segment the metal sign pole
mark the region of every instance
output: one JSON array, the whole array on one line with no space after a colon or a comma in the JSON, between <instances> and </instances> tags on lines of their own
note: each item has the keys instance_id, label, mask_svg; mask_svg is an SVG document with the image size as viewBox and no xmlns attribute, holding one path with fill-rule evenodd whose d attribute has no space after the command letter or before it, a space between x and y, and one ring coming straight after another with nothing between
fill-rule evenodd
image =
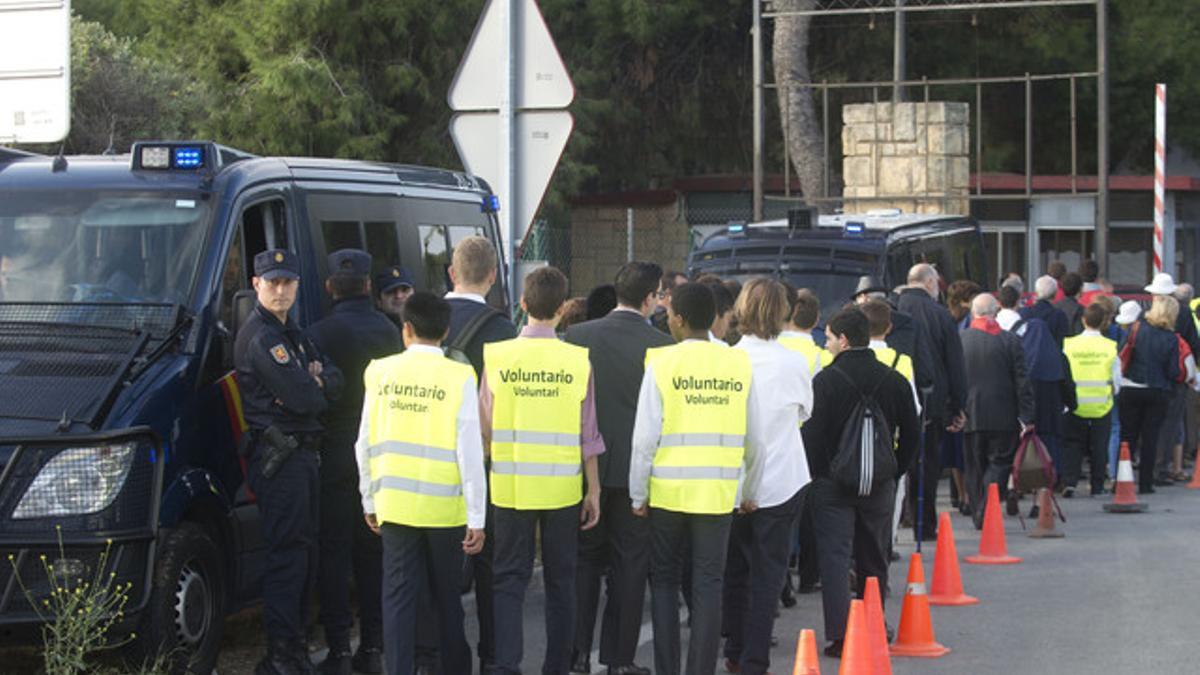
<instances>
[{"instance_id":1,"label":"metal sign pole","mask_svg":"<svg viewBox=\"0 0 1200 675\"><path fill-rule=\"evenodd\" d=\"M499 123L499 145L500 185L506 186L507 204L501 204L498 214L501 231L507 240L505 255L509 266L509 281L510 309L515 312L520 300L517 296L518 274L517 256L519 244L518 220L515 213L518 191L516 183L515 156L516 145L515 141L514 114L518 68L516 62L518 52L515 15L518 0L499 0L502 18L500 98L498 111Z\"/></svg>"}]
</instances>

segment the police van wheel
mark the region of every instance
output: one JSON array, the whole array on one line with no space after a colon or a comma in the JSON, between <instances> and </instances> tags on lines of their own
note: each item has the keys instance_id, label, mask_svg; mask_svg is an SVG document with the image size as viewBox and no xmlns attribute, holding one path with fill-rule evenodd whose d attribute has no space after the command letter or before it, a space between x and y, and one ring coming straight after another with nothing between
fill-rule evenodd
<instances>
[{"instance_id":1,"label":"police van wheel","mask_svg":"<svg viewBox=\"0 0 1200 675\"><path fill-rule=\"evenodd\" d=\"M215 667L223 631L225 603L225 580L219 552L209 535L198 524L185 522L178 527L168 531L161 538L150 601L142 621L142 642L149 656L165 655L175 673L211 673Z\"/></svg>"}]
</instances>

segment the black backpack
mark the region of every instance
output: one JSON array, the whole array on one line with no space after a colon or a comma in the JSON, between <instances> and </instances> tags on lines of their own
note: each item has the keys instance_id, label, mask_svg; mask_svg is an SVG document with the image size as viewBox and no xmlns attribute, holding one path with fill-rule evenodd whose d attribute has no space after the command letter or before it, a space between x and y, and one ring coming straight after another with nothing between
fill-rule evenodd
<instances>
[{"instance_id":1,"label":"black backpack","mask_svg":"<svg viewBox=\"0 0 1200 675\"><path fill-rule=\"evenodd\" d=\"M859 395L859 401L852 410L839 436L838 443L830 463L830 474L836 483L863 498L872 494L876 487L896 478L898 468L894 448L893 433L875 397L886 376L881 377L869 393L865 393L839 368L833 366L832 371L837 372Z\"/></svg>"},{"instance_id":2,"label":"black backpack","mask_svg":"<svg viewBox=\"0 0 1200 675\"><path fill-rule=\"evenodd\" d=\"M504 316L501 312L487 305L466 323L455 339L448 344L443 345L443 353L450 359L466 365L472 365L466 353L466 348L488 321L497 316Z\"/></svg>"}]
</instances>

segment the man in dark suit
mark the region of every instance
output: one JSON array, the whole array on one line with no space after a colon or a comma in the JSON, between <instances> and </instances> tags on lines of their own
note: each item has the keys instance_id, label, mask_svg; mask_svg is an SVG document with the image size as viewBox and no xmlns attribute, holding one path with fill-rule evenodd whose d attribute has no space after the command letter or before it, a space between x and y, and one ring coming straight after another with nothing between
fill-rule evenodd
<instances>
[{"instance_id":1,"label":"man in dark suit","mask_svg":"<svg viewBox=\"0 0 1200 675\"><path fill-rule=\"evenodd\" d=\"M474 329L474 335L462 348L479 378L483 367L483 344L516 338L517 331L507 314L489 306L485 299L497 279L497 252L491 242L484 237L473 236L462 239L454 249L450 274L454 289L444 297L451 306L450 328L442 345L456 345L459 334L470 327ZM482 667L492 662L494 654L494 627L492 569L493 540L491 512L486 519L484 548L480 553L469 557L475 590L479 632L477 651ZM418 622L418 642L421 647L437 644L433 636L423 635L420 626L429 626L430 622ZM473 321L482 313L488 313L479 326L472 326Z\"/></svg>"},{"instance_id":2,"label":"man in dark suit","mask_svg":"<svg viewBox=\"0 0 1200 675\"><path fill-rule=\"evenodd\" d=\"M1027 375L1021 339L1009 332L1003 331L995 320L1000 306L994 297L987 293L976 296L972 303L972 320L969 327L961 336L966 367L971 374L967 390L965 437L965 466L967 490L973 507L975 529L982 529L986 491L990 483L997 483L1003 499L1007 489L1007 477L1010 472L1019 432L1033 420L1035 411L1033 389Z\"/></svg>"},{"instance_id":3,"label":"man in dark suit","mask_svg":"<svg viewBox=\"0 0 1200 675\"><path fill-rule=\"evenodd\" d=\"M601 520L596 528L581 532L576 588L577 600L576 631L571 671L588 673L601 579L607 568L610 575L601 634L599 659L611 674L646 674L650 671L632 664L638 642L649 562L650 539L647 519L634 517L629 507L629 474L632 433L647 349L672 344L673 340L650 325L649 318L654 312L663 274L659 265L632 261L619 270L615 283L618 305L608 316L569 327L565 341L588 348L595 380L597 420L607 451L598 458L602 489Z\"/></svg>"},{"instance_id":4,"label":"man in dark suit","mask_svg":"<svg viewBox=\"0 0 1200 675\"><path fill-rule=\"evenodd\" d=\"M947 309L936 301L939 289L939 274L930 264L921 263L912 267L907 278L908 284L899 295L898 308L911 315L918 326L918 341L929 345L930 356L925 373L929 378L930 387L924 409L927 421L922 455L924 466L924 514L916 514L918 479L916 465L909 473L908 500L915 530L920 521L922 538L929 540L936 539L937 514L936 507L937 486L942 472L940 449L943 430L956 432L962 429L966 381L961 344L957 325ZM922 358L915 359L917 384L923 387Z\"/></svg>"},{"instance_id":5,"label":"man in dark suit","mask_svg":"<svg viewBox=\"0 0 1200 675\"><path fill-rule=\"evenodd\" d=\"M830 467L842 433L864 392L872 391L890 431L898 432L896 448L897 473L903 473L919 448L920 420L909 383L898 372L879 362L869 347L870 335L868 318L857 307L843 309L827 324L827 345L835 360L822 370L813 378L814 412L801 429L813 483L811 489L821 577L827 656L841 656L850 601L849 574L851 559L857 573L856 595L860 596L868 576L877 576L882 589L888 588L888 560L895 489L894 481L884 481L864 497L834 481Z\"/></svg>"}]
</instances>

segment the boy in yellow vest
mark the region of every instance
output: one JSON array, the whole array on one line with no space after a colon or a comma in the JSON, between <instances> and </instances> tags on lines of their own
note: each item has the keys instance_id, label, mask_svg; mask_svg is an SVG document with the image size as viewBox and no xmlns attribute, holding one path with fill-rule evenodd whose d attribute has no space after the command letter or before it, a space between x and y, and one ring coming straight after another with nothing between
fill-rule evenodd
<instances>
[{"instance_id":1,"label":"boy in yellow vest","mask_svg":"<svg viewBox=\"0 0 1200 675\"><path fill-rule=\"evenodd\" d=\"M588 349L556 340L555 331L568 290L567 278L556 268L543 267L527 275L521 304L529 322L516 339L485 344L483 377L480 388L480 410L485 446L491 449L490 495L494 510L494 572L495 662L488 672L519 675L523 652L523 599L533 571L535 544L540 541L545 592L546 649L542 673L567 674L574 635L576 566L579 529L591 529L600 518L600 488L597 456L605 450L596 422L593 384ZM587 476L586 496L582 476Z\"/></svg>"},{"instance_id":2,"label":"boy in yellow vest","mask_svg":"<svg viewBox=\"0 0 1200 675\"><path fill-rule=\"evenodd\" d=\"M417 601L429 583L439 630L441 659L446 672L471 672L471 656L465 637L459 587L464 554L475 555L483 547L486 506L486 490L475 378L472 368L446 358L439 347L448 330L451 308L445 300L427 292L415 292L406 302L402 332L406 352L370 362L364 374L365 397L356 451L364 513L368 526L383 538L383 632L387 671L394 675L413 673L416 622L434 619L417 616Z\"/></svg>"},{"instance_id":3,"label":"boy in yellow vest","mask_svg":"<svg viewBox=\"0 0 1200 675\"><path fill-rule=\"evenodd\" d=\"M803 355L809 368L810 376L815 376L820 369L831 362L832 356L814 341L812 332L820 320L820 301L810 289L799 289L796 294L791 315L787 325L778 338L780 344Z\"/></svg>"},{"instance_id":4,"label":"boy in yellow vest","mask_svg":"<svg viewBox=\"0 0 1200 675\"><path fill-rule=\"evenodd\" d=\"M1114 403L1121 381L1116 342L1099 333L1107 318L1104 308L1096 303L1086 306L1083 315L1084 329L1079 336L1065 338L1063 351L1068 360L1076 388L1077 408L1064 416L1064 457L1063 496L1069 498L1073 496L1080 476L1083 457L1088 456L1090 463L1091 494L1095 496L1104 493L1106 457L1111 426Z\"/></svg>"},{"instance_id":5,"label":"boy in yellow vest","mask_svg":"<svg viewBox=\"0 0 1200 675\"><path fill-rule=\"evenodd\" d=\"M690 675L713 674L720 644L722 588L729 534L743 462L752 366L747 352L709 341L708 331L716 312L712 291L701 283L688 283L674 289L667 319L677 345L648 350L633 432L629 485L633 514L650 519L652 549L651 576L655 666L657 675L677 675L681 672L678 600L684 563L683 552L689 543L692 578L689 646L686 672Z\"/></svg>"}]
</instances>

